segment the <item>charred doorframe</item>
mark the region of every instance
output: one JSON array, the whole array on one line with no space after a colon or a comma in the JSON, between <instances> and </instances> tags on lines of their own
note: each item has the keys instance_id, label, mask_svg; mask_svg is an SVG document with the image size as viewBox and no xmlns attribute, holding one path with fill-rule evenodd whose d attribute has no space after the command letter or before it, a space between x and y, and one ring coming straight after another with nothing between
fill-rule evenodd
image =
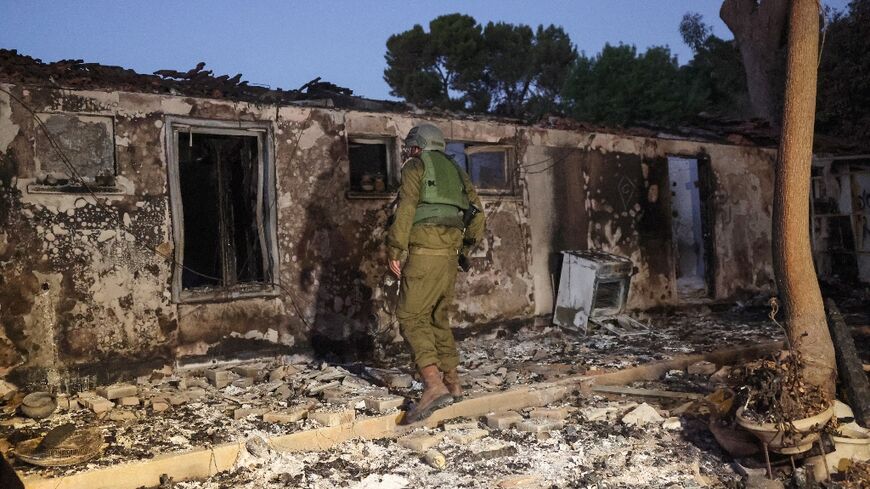
<instances>
[{"instance_id":1,"label":"charred doorframe","mask_svg":"<svg viewBox=\"0 0 870 489\"><path fill-rule=\"evenodd\" d=\"M267 121L235 121L209 120L172 116L167 116L165 123L166 130L165 137L174 243L174 263L171 289L173 302L180 303L215 302L250 297L277 296L280 289L274 284L279 272L277 241L277 222L275 161L272 123ZM182 286L182 267L184 263L184 214L182 202L178 147L180 137L192 134L256 137L258 142L257 180L257 205L256 210L265 278L265 283L240 284L234 288L216 287L206 291L198 290L184 290Z\"/></svg>"},{"instance_id":2,"label":"charred doorframe","mask_svg":"<svg viewBox=\"0 0 870 489\"><path fill-rule=\"evenodd\" d=\"M701 232L703 243L704 280L706 288L706 298L716 298L716 274L718 263L715 246L715 194L717 187L715 173L712 168L710 156L703 151L694 154L684 153L668 153L665 162L671 157L697 160L698 184L701 216ZM673 226L669 225L674 256L674 283L676 283L676 272L678 256L676 252L676 238L673 234ZM672 193L668 191L668 206L673 209ZM668 175L670 174L670 168L667 169ZM667 214L672 217L672 211ZM668 179L670 185L670 175Z\"/></svg>"}]
</instances>

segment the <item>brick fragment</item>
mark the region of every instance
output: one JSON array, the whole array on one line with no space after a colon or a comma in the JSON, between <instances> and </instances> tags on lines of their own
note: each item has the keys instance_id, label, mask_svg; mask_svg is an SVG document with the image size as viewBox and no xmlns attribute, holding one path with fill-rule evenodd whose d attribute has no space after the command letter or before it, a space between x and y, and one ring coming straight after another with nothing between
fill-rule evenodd
<instances>
[{"instance_id":1,"label":"brick fragment","mask_svg":"<svg viewBox=\"0 0 870 489\"><path fill-rule=\"evenodd\" d=\"M569 413L567 408L535 408L529 413L529 417L532 418L547 419L559 421L566 419Z\"/></svg>"},{"instance_id":2,"label":"brick fragment","mask_svg":"<svg viewBox=\"0 0 870 489\"><path fill-rule=\"evenodd\" d=\"M119 405L124 406L136 406L140 405L140 399L135 396L126 396L118 399Z\"/></svg>"},{"instance_id":3,"label":"brick fragment","mask_svg":"<svg viewBox=\"0 0 870 489\"><path fill-rule=\"evenodd\" d=\"M403 405L405 398L398 396L383 396L385 397L367 398L364 400L366 408L374 412L382 413L398 408Z\"/></svg>"},{"instance_id":4,"label":"brick fragment","mask_svg":"<svg viewBox=\"0 0 870 489\"><path fill-rule=\"evenodd\" d=\"M160 399L153 399L151 403L152 410L156 413L165 411L165 410L169 409L170 405L167 401Z\"/></svg>"},{"instance_id":5,"label":"brick fragment","mask_svg":"<svg viewBox=\"0 0 870 489\"><path fill-rule=\"evenodd\" d=\"M263 421L273 423L277 423L281 424L292 423L301 420L308 416L309 409L305 408L296 408L285 411L272 411L268 412L263 415Z\"/></svg>"},{"instance_id":6,"label":"brick fragment","mask_svg":"<svg viewBox=\"0 0 870 489\"><path fill-rule=\"evenodd\" d=\"M82 404L85 408L90 409L95 413L98 414L108 411L114 407L114 403L101 396L95 395L90 395L83 397L79 397L78 402Z\"/></svg>"},{"instance_id":7,"label":"brick fragment","mask_svg":"<svg viewBox=\"0 0 870 489\"><path fill-rule=\"evenodd\" d=\"M354 421L355 417L355 410L351 409L345 409L338 411L332 411L322 410L309 413L308 417L322 425L328 427L349 423Z\"/></svg>"},{"instance_id":8,"label":"brick fragment","mask_svg":"<svg viewBox=\"0 0 870 489\"><path fill-rule=\"evenodd\" d=\"M219 389L225 387L229 384L232 379L229 371L212 369L213 370L206 370L205 373L206 377L210 383Z\"/></svg>"},{"instance_id":9,"label":"brick fragment","mask_svg":"<svg viewBox=\"0 0 870 489\"><path fill-rule=\"evenodd\" d=\"M109 400L113 400L121 398L121 397L136 396L138 392L138 388L134 385L128 384L112 384L114 385L105 386L97 388L97 394L102 397Z\"/></svg>"},{"instance_id":10,"label":"brick fragment","mask_svg":"<svg viewBox=\"0 0 870 489\"><path fill-rule=\"evenodd\" d=\"M511 411L497 413L486 415L487 426L494 429L507 429L524 420L518 413Z\"/></svg>"}]
</instances>

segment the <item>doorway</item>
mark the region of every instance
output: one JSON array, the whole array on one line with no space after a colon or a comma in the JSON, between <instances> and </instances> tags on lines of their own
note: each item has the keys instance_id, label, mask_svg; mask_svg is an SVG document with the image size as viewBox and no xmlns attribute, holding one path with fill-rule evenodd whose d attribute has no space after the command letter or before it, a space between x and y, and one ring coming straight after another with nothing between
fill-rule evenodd
<instances>
[{"instance_id":1,"label":"doorway","mask_svg":"<svg viewBox=\"0 0 870 489\"><path fill-rule=\"evenodd\" d=\"M708 254L708 244L709 233L705 233L706 228L704 206L705 199L703 194L701 169L698 158L668 156L669 179L671 194L672 230L678 298L683 299L704 298L710 295L707 279L709 275Z\"/></svg>"}]
</instances>

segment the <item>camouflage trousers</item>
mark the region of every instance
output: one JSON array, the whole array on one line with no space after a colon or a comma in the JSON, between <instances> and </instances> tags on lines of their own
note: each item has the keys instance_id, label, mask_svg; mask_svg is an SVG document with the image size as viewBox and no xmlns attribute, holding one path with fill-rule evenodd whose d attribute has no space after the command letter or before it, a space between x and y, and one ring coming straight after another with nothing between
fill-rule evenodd
<instances>
[{"instance_id":1,"label":"camouflage trousers","mask_svg":"<svg viewBox=\"0 0 870 489\"><path fill-rule=\"evenodd\" d=\"M412 250L402 270L402 280L398 307L396 313L402 335L411 348L414 361L418 369L434 364L442 371L447 371L457 367L459 363L459 356L449 322L448 315L454 296L454 289L457 272L457 254L448 250Z\"/></svg>"}]
</instances>

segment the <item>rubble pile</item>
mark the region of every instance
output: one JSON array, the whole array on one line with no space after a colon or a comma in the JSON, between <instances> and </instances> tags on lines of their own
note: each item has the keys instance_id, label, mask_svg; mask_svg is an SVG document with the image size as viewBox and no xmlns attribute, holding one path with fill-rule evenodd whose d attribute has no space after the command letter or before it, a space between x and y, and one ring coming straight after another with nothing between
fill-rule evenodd
<instances>
[{"instance_id":1,"label":"rubble pile","mask_svg":"<svg viewBox=\"0 0 870 489\"><path fill-rule=\"evenodd\" d=\"M26 418L18 409L24 393L12 393L13 386L6 384L2 394L10 400L0 418L0 450L10 456L15 445L69 422L78 429L93 427L101 428L106 443L101 455L89 463L65 468L37 468L14 461L17 470L51 477L127 461L150 458L157 454L239 440L255 432L270 436L343 423L357 418L393 412L418 395L421 386L412 376L413 368L407 354L393 356L391 364L378 369L363 365L329 365L306 356L283 357L275 360L200 367L166 368L129 382L77 392L53 392L57 409L45 419ZM621 368L688 352L710 350L724 343L735 345L770 338L776 331L761 327L762 323L725 321L714 317L693 315L689 318L697 324L689 335L679 319L661 319L662 327L643 337L604 332L582 336L550 327L513 329L504 327L471 336L459 342L463 360L460 368L468 396L603 369ZM526 420L526 429L540 432L543 422L532 419ZM683 389L707 392L702 386L688 381Z\"/></svg>"},{"instance_id":2,"label":"rubble pile","mask_svg":"<svg viewBox=\"0 0 870 489\"><path fill-rule=\"evenodd\" d=\"M284 487L328 488L336 487L369 488L503 487L509 488L579 487L708 487L734 486L740 479L717 450L703 450L681 435L680 429L674 430L663 426L662 411L647 404L625 401L611 401L599 396L569 398L561 405L488 415L478 419L453 420L433 429L420 429L397 439L344 443L329 451L298 454L270 452L261 457L244 454L233 469L204 481L179 482L174 487L180 489L217 489L223 487L254 487L266 489ZM630 414L650 410L661 419L648 419L638 426L620 420ZM602 418L596 415L603 411L609 413Z\"/></svg>"}]
</instances>

